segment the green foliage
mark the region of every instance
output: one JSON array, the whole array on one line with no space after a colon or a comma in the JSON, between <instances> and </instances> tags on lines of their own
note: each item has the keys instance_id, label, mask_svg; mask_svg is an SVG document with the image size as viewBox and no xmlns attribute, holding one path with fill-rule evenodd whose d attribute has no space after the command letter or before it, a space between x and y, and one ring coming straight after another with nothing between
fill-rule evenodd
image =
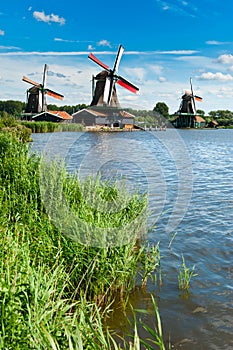
<instances>
[{"instance_id":1,"label":"green foliage","mask_svg":"<svg viewBox=\"0 0 233 350\"><path fill-rule=\"evenodd\" d=\"M135 322L134 331L134 346L129 349L136 350L140 350L141 348L140 344L144 346L143 348L147 349L148 350L155 350L153 349L165 350L165 345L163 337L163 333L162 324L159 312L158 307L154 298L152 294L151 296L153 307L156 323L154 327L149 326L148 324L140 320L140 323L146 332L149 336L149 339L147 336L146 340L140 339L138 335L137 328L137 322L135 317L134 320L134 324ZM135 310L142 313L147 313L143 310ZM169 350L170 348L170 343L169 345Z\"/></svg>"},{"instance_id":2,"label":"green foliage","mask_svg":"<svg viewBox=\"0 0 233 350\"><path fill-rule=\"evenodd\" d=\"M94 349L110 349L114 341L102 325L102 318L107 311L110 304L118 292L127 294L134 287L139 264L144 248L138 248L135 241L115 248L97 248L80 244L61 233L48 216L41 197L40 180L41 159L29 154L27 144L20 143L12 136L8 134L0 134L0 294L0 311L1 315L0 348L5 349ZM82 185L88 189L83 192L77 178L68 175L65 169L61 169L64 193L73 211L85 220L94 220L101 227L104 219L104 227L112 225L113 215L106 218L97 215L94 209L85 206L85 196L93 190L93 182L88 181ZM96 197L114 201L123 200L128 203L128 212L124 220L131 221L142 209L146 205L145 198L136 195L130 199L118 188L114 188L107 184L95 183L95 189L93 193L93 202L97 201ZM143 229L145 224L142 219L138 224L138 229ZM55 189L57 177L51 184ZM144 256L148 258L148 249ZM59 203L54 200L54 205L59 205ZM115 219L117 224L117 215L114 214Z\"/></svg>"},{"instance_id":3,"label":"green foliage","mask_svg":"<svg viewBox=\"0 0 233 350\"><path fill-rule=\"evenodd\" d=\"M160 262L161 256L160 258L159 242L157 245L153 246L153 245L147 249L143 249L143 253L141 257L141 262L143 267L142 270L143 273L142 278L142 286L145 287L148 279L149 277L152 278L156 276L156 272L160 270Z\"/></svg>"},{"instance_id":4,"label":"green foliage","mask_svg":"<svg viewBox=\"0 0 233 350\"><path fill-rule=\"evenodd\" d=\"M2 116L0 118L0 130L2 133L6 133L10 134L20 141L23 142L27 142L31 141L31 136L30 138L31 132L31 130L25 126L19 124L14 117L10 116L8 113L4 112L2 112Z\"/></svg>"},{"instance_id":5,"label":"green foliage","mask_svg":"<svg viewBox=\"0 0 233 350\"><path fill-rule=\"evenodd\" d=\"M169 117L169 107L163 102L158 102L154 108L153 111L157 113L166 119L170 118Z\"/></svg>"},{"instance_id":6,"label":"green foliage","mask_svg":"<svg viewBox=\"0 0 233 350\"><path fill-rule=\"evenodd\" d=\"M59 106L59 107L53 104L54 105L51 104L47 105L48 110L52 110L57 111L57 110L64 111L71 115L76 112L80 110L88 107L89 106L85 104L81 104L69 106L70 105Z\"/></svg>"},{"instance_id":7,"label":"green foliage","mask_svg":"<svg viewBox=\"0 0 233 350\"><path fill-rule=\"evenodd\" d=\"M210 111L208 115L212 117L212 121L213 119L217 120L218 123L221 128L221 126L226 127L228 127L233 125L233 112L228 110L218 110L216 111Z\"/></svg>"},{"instance_id":8,"label":"green foliage","mask_svg":"<svg viewBox=\"0 0 233 350\"><path fill-rule=\"evenodd\" d=\"M0 110L1 112L4 111L13 116L17 116L21 114L25 107L25 103L24 103L20 101L9 100L5 101L0 101Z\"/></svg>"},{"instance_id":9,"label":"green foliage","mask_svg":"<svg viewBox=\"0 0 233 350\"><path fill-rule=\"evenodd\" d=\"M63 123L45 122L47 121L35 122L30 122L24 121L20 123L30 129L32 133L44 133L48 132L75 131L83 131L84 129L82 125L80 124L73 123L67 124Z\"/></svg>"},{"instance_id":10,"label":"green foliage","mask_svg":"<svg viewBox=\"0 0 233 350\"><path fill-rule=\"evenodd\" d=\"M197 276L197 275L195 272L195 266L192 267L192 269L186 266L185 260L183 254L182 256L182 263L178 278L179 288L180 289L183 291L187 292L189 291L191 278Z\"/></svg>"},{"instance_id":11,"label":"green foliage","mask_svg":"<svg viewBox=\"0 0 233 350\"><path fill-rule=\"evenodd\" d=\"M197 114L203 117L205 116L205 111L200 109L197 109Z\"/></svg>"}]
</instances>

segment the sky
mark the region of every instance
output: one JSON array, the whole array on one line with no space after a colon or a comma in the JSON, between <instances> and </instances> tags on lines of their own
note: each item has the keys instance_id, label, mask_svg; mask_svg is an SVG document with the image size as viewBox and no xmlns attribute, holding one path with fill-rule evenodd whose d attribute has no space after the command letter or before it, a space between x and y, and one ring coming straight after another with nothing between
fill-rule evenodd
<instances>
[{"instance_id":1,"label":"sky","mask_svg":"<svg viewBox=\"0 0 233 350\"><path fill-rule=\"evenodd\" d=\"M220 109L233 110L233 0L203 0L148 0L144 2L137 0L100 1L58 0L11 0L0 3L0 100L13 100L26 101L26 90L32 86L21 79L25 76L41 84L44 64L49 66L46 87L64 95L62 102L47 95L47 103L59 105L76 105L81 103L90 104L92 97L91 77L100 72L101 68L88 58L90 52L112 68L119 45L122 44L125 50L120 63L118 73L140 88L137 96L117 84L117 93L121 106L137 109L153 109L158 101L168 104L170 114L176 112L180 106L181 97L185 90L190 90L190 78L192 78L194 94L202 97L203 101L197 104L197 108L207 112Z\"/></svg>"}]
</instances>

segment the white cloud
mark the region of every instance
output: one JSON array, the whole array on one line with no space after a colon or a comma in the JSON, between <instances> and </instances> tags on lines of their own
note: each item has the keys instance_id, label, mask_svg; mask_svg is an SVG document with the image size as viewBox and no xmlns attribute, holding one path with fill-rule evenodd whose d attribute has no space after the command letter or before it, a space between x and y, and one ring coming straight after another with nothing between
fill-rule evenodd
<instances>
[{"instance_id":1,"label":"white cloud","mask_svg":"<svg viewBox=\"0 0 233 350\"><path fill-rule=\"evenodd\" d=\"M94 47L92 45L88 45L88 48L86 48L90 51L94 50Z\"/></svg>"},{"instance_id":2,"label":"white cloud","mask_svg":"<svg viewBox=\"0 0 233 350\"><path fill-rule=\"evenodd\" d=\"M168 80L164 77L162 76L158 78L158 81L161 83L165 82Z\"/></svg>"},{"instance_id":3,"label":"white cloud","mask_svg":"<svg viewBox=\"0 0 233 350\"><path fill-rule=\"evenodd\" d=\"M224 54L220 56L219 56L217 60L215 61L222 64L232 65L233 63L233 55L229 54Z\"/></svg>"},{"instance_id":4,"label":"white cloud","mask_svg":"<svg viewBox=\"0 0 233 350\"><path fill-rule=\"evenodd\" d=\"M0 36L4 36L5 35L5 31L4 30L0 30Z\"/></svg>"},{"instance_id":5,"label":"white cloud","mask_svg":"<svg viewBox=\"0 0 233 350\"><path fill-rule=\"evenodd\" d=\"M20 50L20 48L13 46L0 46L0 49L7 50Z\"/></svg>"},{"instance_id":6,"label":"white cloud","mask_svg":"<svg viewBox=\"0 0 233 350\"><path fill-rule=\"evenodd\" d=\"M102 40L98 42L97 45L100 46L106 46L110 48L111 48L111 45L109 41L105 40Z\"/></svg>"},{"instance_id":7,"label":"white cloud","mask_svg":"<svg viewBox=\"0 0 233 350\"><path fill-rule=\"evenodd\" d=\"M211 45L220 45L225 43L223 42L221 42L213 40L208 40L210 41L206 41L206 44Z\"/></svg>"},{"instance_id":8,"label":"white cloud","mask_svg":"<svg viewBox=\"0 0 233 350\"><path fill-rule=\"evenodd\" d=\"M135 80L143 81L146 73L146 70L143 68L138 67L134 68L125 68L124 70L128 76L132 77Z\"/></svg>"},{"instance_id":9,"label":"white cloud","mask_svg":"<svg viewBox=\"0 0 233 350\"><path fill-rule=\"evenodd\" d=\"M63 17L59 17L59 16L52 13L52 14L47 15L43 12L45 11L39 12L40 11L35 11L33 12L33 16L37 21L41 21L50 24L51 22L58 23L61 25L64 25L65 23L65 19Z\"/></svg>"},{"instance_id":10,"label":"white cloud","mask_svg":"<svg viewBox=\"0 0 233 350\"><path fill-rule=\"evenodd\" d=\"M163 69L164 68L158 65L151 65L147 67L149 68L149 69L153 71L153 73L160 75Z\"/></svg>"},{"instance_id":11,"label":"white cloud","mask_svg":"<svg viewBox=\"0 0 233 350\"><path fill-rule=\"evenodd\" d=\"M231 81L233 80L233 76L229 74L224 74L220 72L213 73L211 72L206 72L208 73L204 73L199 76L196 76L196 79L201 80L209 80L226 81Z\"/></svg>"},{"instance_id":12,"label":"white cloud","mask_svg":"<svg viewBox=\"0 0 233 350\"><path fill-rule=\"evenodd\" d=\"M210 40L205 42L207 43L205 44L212 45L220 45L229 44L232 42L222 42L214 40Z\"/></svg>"},{"instance_id":13,"label":"white cloud","mask_svg":"<svg viewBox=\"0 0 233 350\"><path fill-rule=\"evenodd\" d=\"M67 39L57 38L58 37L54 38L54 41L60 42L71 43L84 43L93 42L89 40L84 41L76 40Z\"/></svg>"},{"instance_id":14,"label":"white cloud","mask_svg":"<svg viewBox=\"0 0 233 350\"><path fill-rule=\"evenodd\" d=\"M191 55L198 52L199 51L193 50L172 50L170 51L157 51L158 54L165 54L180 55Z\"/></svg>"},{"instance_id":15,"label":"white cloud","mask_svg":"<svg viewBox=\"0 0 233 350\"><path fill-rule=\"evenodd\" d=\"M186 16L195 17L198 9L189 2L189 3L186 1L179 1L174 3L174 1L169 0L163 1L165 0L156 0L157 3L160 8L164 11L169 11L179 15Z\"/></svg>"}]
</instances>

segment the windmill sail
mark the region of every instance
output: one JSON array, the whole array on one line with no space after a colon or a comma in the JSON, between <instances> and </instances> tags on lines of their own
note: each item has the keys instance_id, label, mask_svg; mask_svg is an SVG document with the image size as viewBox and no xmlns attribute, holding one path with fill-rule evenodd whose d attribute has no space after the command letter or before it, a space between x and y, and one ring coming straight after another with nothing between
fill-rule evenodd
<instances>
[{"instance_id":1,"label":"windmill sail","mask_svg":"<svg viewBox=\"0 0 233 350\"><path fill-rule=\"evenodd\" d=\"M120 45L116 57L113 68L114 69L110 69L109 66L100 61L97 57L90 53L88 57L90 59L105 70L101 72L93 79L97 81L95 89L93 98L90 106L97 105L101 105L114 106L119 107L119 102L117 97L115 83L117 83L121 86L134 93L136 93L140 90L136 86L117 74L119 67L120 62L124 51L123 45Z\"/></svg>"}]
</instances>

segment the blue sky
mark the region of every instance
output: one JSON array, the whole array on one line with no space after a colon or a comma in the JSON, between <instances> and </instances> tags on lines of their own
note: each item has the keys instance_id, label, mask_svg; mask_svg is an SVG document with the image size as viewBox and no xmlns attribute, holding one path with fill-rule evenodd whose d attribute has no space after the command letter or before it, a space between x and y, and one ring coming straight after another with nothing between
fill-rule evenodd
<instances>
[{"instance_id":1,"label":"blue sky","mask_svg":"<svg viewBox=\"0 0 233 350\"><path fill-rule=\"evenodd\" d=\"M119 67L119 74L138 86L140 90L137 96L117 85L118 96L122 107L131 107L137 109L151 109L159 102L165 102L169 107L170 114L178 109L181 96L185 90L190 89L189 80L192 76L194 93L203 97L203 102L197 104L197 108L207 111L222 109L233 109L233 0L203 0L148 0L144 2L136 0L99 1L43 0L39 1L31 0L12 0L0 4L0 100L11 99L25 101L28 84L22 81L23 74L35 81L41 82L44 63L49 65L47 87L65 95L62 102L49 97L46 102L61 105L73 105L81 103L89 104L91 100L91 77L100 71L98 66L87 58L91 51L105 63L112 67L119 43L126 48Z\"/></svg>"}]
</instances>

